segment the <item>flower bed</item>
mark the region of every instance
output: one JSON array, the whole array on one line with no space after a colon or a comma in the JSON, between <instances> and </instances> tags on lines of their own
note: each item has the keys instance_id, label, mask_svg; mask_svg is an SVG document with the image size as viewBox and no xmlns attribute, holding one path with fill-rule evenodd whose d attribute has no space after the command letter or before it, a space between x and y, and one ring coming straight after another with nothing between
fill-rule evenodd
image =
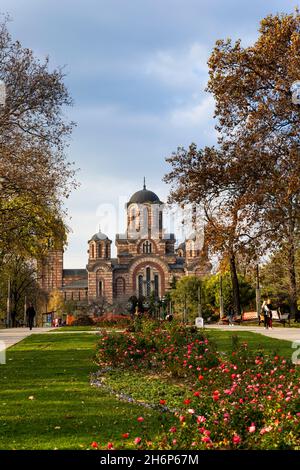
<instances>
[{"instance_id":1,"label":"flower bed","mask_svg":"<svg viewBox=\"0 0 300 470\"><path fill-rule=\"evenodd\" d=\"M155 440L148 432L144 421L140 436L125 440L122 448L183 449L300 449L300 377L299 370L285 359L260 352L250 353L244 344L227 356L217 353L213 344L201 333L178 324L168 325L165 330L160 324L148 322L135 333L131 332L105 334L101 339L97 356L100 366L118 367L124 369L155 372L176 377L184 384L186 394L177 413L162 412L163 429ZM168 408L168 398L165 394L160 403ZM139 443L134 441L138 437Z\"/></svg>"},{"instance_id":2,"label":"flower bed","mask_svg":"<svg viewBox=\"0 0 300 470\"><path fill-rule=\"evenodd\" d=\"M100 365L106 365L138 369L156 369L168 371L174 376L182 376L196 374L200 369L200 363L208 367L216 366L220 361L215 353L215 346L208 341L208 339L201 334L194 328L188 329L184 326L177 323L167 324L148 320L138 324L137 331L131 332L127 330L122 333L115 333L103 334L97 354L97 360Z\"/></svg>"}]
</instances>

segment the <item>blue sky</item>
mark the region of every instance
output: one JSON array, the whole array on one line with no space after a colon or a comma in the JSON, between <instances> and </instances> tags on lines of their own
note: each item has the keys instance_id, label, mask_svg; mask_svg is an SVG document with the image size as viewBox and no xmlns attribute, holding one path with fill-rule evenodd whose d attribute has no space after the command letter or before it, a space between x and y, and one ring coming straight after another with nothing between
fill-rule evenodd
<instances>
[{"instance_id":1,"label":"blue sky","mask_svg":"<svg viewBox=\"0 0 300 470\"><path fill-rule=\"evenodd\" d=\"M166 200L169 188L161 181L168 168L164 159L180 145L186 146L193 141L200 145L213 144L215 140L213 116L214 102L204 91L207 80L207 59L217 39L230 37L234 39L241 38L245 46L256 40L259 20L270 13L293 11L298 2L287 0L246 0L25 0L0 0L0 11L11 16L10 30L14 38L31 48L40 59L49 54L51 66L66 65L66 82L74 101L74 106L67 111L68 117L78 122L67 155L81 171L77 174L82 186L68 199L69 224L72 230L65 256L65 268L85 267L87 257L87 239L101 227L114 240L115 231L122 231L123 218L119 221L118 212L123 216L124 204L131 194L142 187L143 175L147 180L147 186L158 194L162 200Z\"/></svg>"}]
</instances>

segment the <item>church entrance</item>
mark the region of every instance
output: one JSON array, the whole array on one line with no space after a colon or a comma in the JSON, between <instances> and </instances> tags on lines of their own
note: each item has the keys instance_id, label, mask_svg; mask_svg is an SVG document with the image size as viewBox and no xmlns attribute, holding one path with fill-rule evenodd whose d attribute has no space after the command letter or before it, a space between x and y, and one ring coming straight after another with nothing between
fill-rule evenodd
<instances>
[{"instance_id":1,"label":"church entrance","mask_svg":"<svg viewBox=\"0 0 300 470\"><path fill-rule=\"evenodd\" d=\"M135 282L136 280L137 294L138 298L144 298L149 299L152 294L155 298L159 298L162 294L161 289L161 278L159 270L155 266L147 265L149 266L144 266L137 270L136 277Z\"/></svg>"}]
</instances>

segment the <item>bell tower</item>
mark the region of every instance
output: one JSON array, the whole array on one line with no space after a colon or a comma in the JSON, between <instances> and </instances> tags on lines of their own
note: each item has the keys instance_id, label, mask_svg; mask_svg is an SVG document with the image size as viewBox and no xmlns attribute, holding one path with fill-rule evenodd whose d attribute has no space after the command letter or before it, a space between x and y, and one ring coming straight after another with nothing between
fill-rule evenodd
<instances>
[{"instance_id":1,"label":"bell tower","mask_svg":"<svg viewBox=\"0 0 300 470\"><path fill-rule=\"evenodd\" d=\"M102 259L103 260L107 260L111 259L111 245L112 241L104 234L102 233L100 228L99 227L99 232L93 236L89 242L89 248L88 252L89 256L89 263L91 260L91 262Z\"/></svg>"},{"instance_id":2,"label":"bell tower","mask_svg":"<svg viewBox=\"0 0 300 470\"><path fill-rule=\"evenodd\" d=\"M111 245L112 241L108 238L108 236L101 232L99 227L99 232L93 235L93 236L88 242L89 247L88 252L88 262L87 266L88 276L88 295L89 301L96 301L105 298L108 302L112 302L113 296L113 280L111 254Z\"/></svg>"},{"instance_id":3,"label":"bell tower","mask_svg":"<svg viewBox=\"0 0 300 470\"><path fill-rule=\"evenodd\" d=\"M60 243L56 244L52 243L52 241L49 241L49 250L46 256L42 260L39 264L39 277L40 287L45 291L49 293L54 290L63 288L63 259L64 251L62 246Z\"/></svg>"}]
</instances>

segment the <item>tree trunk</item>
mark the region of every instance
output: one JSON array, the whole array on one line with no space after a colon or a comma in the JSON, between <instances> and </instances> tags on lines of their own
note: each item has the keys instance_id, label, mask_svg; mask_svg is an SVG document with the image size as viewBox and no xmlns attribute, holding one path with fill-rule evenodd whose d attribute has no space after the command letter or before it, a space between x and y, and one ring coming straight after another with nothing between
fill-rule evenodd
<instances>
[{"instance_id":1,"label":"tree trunk","mask_svg":"<svg viewBox=\"0 0 300 470\"><path fill-rule=\"evenodd\" d=\"M236 268L235 254L231 254L230 259L230 269L232 285L233 293L233 306L235 315L240 316L241 314L240 292L239 287L239 283Z\"/></svg>"},{"instance_id":2,"label":"tree trunk","mask_svg":"<svg viewBox=\"0 0 300 470\"><path fill-rule=\"evenodd\" d=\"M295 248L293 232L289 231L289 236L287 248L287 261L288 265L289 285L289 292L290 302L291 316L296 319L297 315L297 285L296 280L295 257Z\"/></svg>"}]
</instances>

